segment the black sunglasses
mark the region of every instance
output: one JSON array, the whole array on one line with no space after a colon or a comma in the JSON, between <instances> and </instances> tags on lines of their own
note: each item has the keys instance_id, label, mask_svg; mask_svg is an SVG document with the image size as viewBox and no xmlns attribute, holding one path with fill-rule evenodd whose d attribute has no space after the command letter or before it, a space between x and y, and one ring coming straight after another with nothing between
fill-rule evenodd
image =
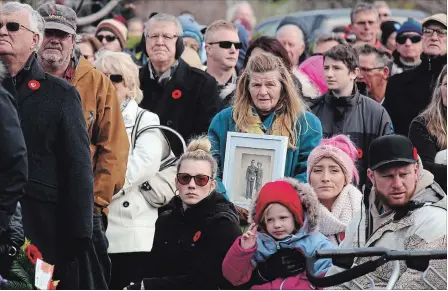
<instances>
[{"instance_id":1,"label":"black sunglasses","mask_svg":"<svg viewBox=\"0 0 448 291\"><path fill-rule=\"evenodd\" d=\"M201 175L201 174L193 176L185 173L178 173L177 175L177 179L180 184L183 185L188 185L193 177L194 180L196 185L202 187L206 185L212 177L205 175Z\"/></svg>"},{"instance_id":2,"label":"black sunglasses","mask_svg":"<svg viewBox=\"0 0 448 291\"><path fill-rule=\"evenodd\" d=\"M406 44L404 43L408 40L406 39L410 39L411 42L415 44L415 43L419 43L421 40L421 36L419 35L401 35L396 37L396 42L400 44Z\"/></svg>"},{"instance_id":3,"label":"black sunglasses","mask_svg":"<svg viewBox=\"0 0 448 291\"><path fill-rule=\"evenodd\" d=\"M109 74L109 79L114 83L119 83L123 81L123 79L122 75L116 74L111 74L110 76Z\"/></svg>"},{"instance_id":4,"label":"black sunglasses","mask_svg":"<svg viewBox=\"0 0 448 291\"><path fill-rule=\"evenodd\" d=\"M242 42L238 42L224 41L221 41L217 42L213 42L208 44L218 44L220 48L229 49L234 45L235 49L241 49L242 47Z\"/></svg>"},{"instance_id":5,"label":"black sunglasses","mask_svg":"<svg viewBox=\"0 0 448 291\"><path fill-rule=\"evenodd\" d=\"M68 33L60 30L54 29L47 29L49 30L45 30L45 37L50 38L50 37L54 37L62 39L68 38L71 35Z\"/></svg>"},{"instance_id":6,"label":"black sunglasses","mask_svg":"<svg viewBox=\"0 0 448 291\"><path fill-rule=\"evenodd\" d=\"M95 37L101 42L104 40L102 39L106 39L107 42L113 42L116 38L116 36L106 35L108 36L98 35Z\"/></svg>"},{"instance_id":7,"label":"black sunglasses","mask_svg":"<svg viewBox=\"0 0 448 291\"><path fill-rule=\"evenodd\" d=\"M19 30L21 28L23 28L33 33L35 33L35 32L28 28L24 26L19 23L15 22L7 22L6 24L0 23L0 29L4 27L2 26L6 26L6 29L11 32L15 32Z\"/></svg>"}]
</instances>

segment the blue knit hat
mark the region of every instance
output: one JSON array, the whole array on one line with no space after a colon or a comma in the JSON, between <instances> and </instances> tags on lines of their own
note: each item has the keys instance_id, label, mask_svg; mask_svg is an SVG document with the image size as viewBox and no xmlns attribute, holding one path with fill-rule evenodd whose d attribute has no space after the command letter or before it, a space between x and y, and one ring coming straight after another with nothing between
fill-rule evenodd
<instances>
[{"instance_id":1,"label":"blue knit hat","mask_svg":"<svg viewBox=\"0 0 448 291\"><path fill-rule=\"evenodd\" d=\"M203 36L201 32L201 28L199 24L189 15L182 15L178 17L183 29L183 37L190 37L198 41L199 45L200 49L201 48L204 40Z\"/></svg>"},{"instance_id":2,"label":"blue knit hat","mask_svg":"<svg viewBox=\"0 0 448 291\"><path fill-rule=\"evenodd\" d=\"M397 32L397 37L401 34L407 32L413 32L418 33L421 37L422 33L422 25L417 21L411 18L410 18L405 22L403 23L401 27Z\"/></svg>"}]
</instances>

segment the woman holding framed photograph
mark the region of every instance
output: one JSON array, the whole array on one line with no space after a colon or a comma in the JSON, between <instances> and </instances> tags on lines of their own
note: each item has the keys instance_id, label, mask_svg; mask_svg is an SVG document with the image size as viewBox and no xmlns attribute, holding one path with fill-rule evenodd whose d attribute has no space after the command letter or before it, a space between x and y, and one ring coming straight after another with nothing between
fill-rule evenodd
<instances>
[{"instance_id":1,"label":"woman holding framed photograph","mask_svg":"<svg viewBox=\"0 0 448 291\"><path fill-rule=\"evenodd\" d=\"M306 111L306 107L296 90L291 73L279 57L266 53L260 53L250 58L247 65L238 82L235 97L234 106L223 110L214 117L210 126L208 134L212 145L212 153L218 163L218 192L225 194L226 190L221 180L225 157L227 132L239 132L266 135L284 136L288 138L288 147L285 160L284 176L296 178L300 182L307 183L307 160L310 153L320 142L322 138L322 129L321 124L317 117L311 113Z\"/></svg>"}]
</instances>

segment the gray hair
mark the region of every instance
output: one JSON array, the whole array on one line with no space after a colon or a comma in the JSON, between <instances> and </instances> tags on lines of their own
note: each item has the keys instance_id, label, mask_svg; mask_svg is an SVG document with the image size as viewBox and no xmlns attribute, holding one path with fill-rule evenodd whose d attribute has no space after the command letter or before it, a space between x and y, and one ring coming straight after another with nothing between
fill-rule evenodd
<instances>
[{"instance_id":1,"label":"gray hair","mask_svg":"<svg viewBox=\"0 0 448 291\"><path fill-rule=\"evenodd\" d=\"M178 37L182 37L183 35L183 28L180 22L177 17L174 16L169 14L160 13L155 15L148 20L145 25L144 32L145 38L147 35L147 33L150 26L151 22L171 22L175 23L177 29L176 33Z\"/></svg>"},{"instance_id":2,"label":"gray hair","mask_svg":"<svg viewBox=\"0 0 448 291\"><path fill-rule=\"evenodd\" d=\"M19 12L26 10L29 14L29 19L30 27L29 29L39 35L39 42L34 51L38 51L42 43L45 29L45 22L42 16L28 4L24 4L17 2L6 2L0 9L0 14L4 14L7 15Z\"/></svg>"},{"instance_id":3,"label":"gray hair","mask_svg":"<svg viewBox=\"0 0 448 291\"><path fill-rule=\"evenodd\" d=\"M289 27L295 27L298 32L299 36L298 37L301 43L304 44L305 44L305 38L304 33L301 28L297 25L293 24L287 24L282 26L278 29L276 33L276 38L278 34L282 29Z\"/></svg>"},{"instance_id":4,"label":"gray hair","mask_svg":"<svg viewBox=\"0 0 448 291\"><path fill-rule=\"evenodd\" d=\"M234 18L236 13L240 8L245 6L249 8L252 12L252 16L250 20L249 21L253 28L254 26L255 28L256 21L256 17L255 17L253 9L251 5L248 1L241 1L234 4L227 9L226 18L229 21L233 21L233 17Z\"/></svg>"},{"instance_id":5,"label":"gray hair","mask_svg":"<svg viewBox=\"0 0 448 291\"><path fill-rule=\"evenodd\" d=\"M369 3L359 3L355 5L355 6L352 10L350 16L352 25L354 22L354 16L360 12L368 11L370 12L374 12L377 16L378 20L379 18L379 13L375 6Z\"/></svg>"},{"instance_id":6,"label":"gray hair","mask_svg":"<svg viewBox=\"0 0 448 291\"><path fill-rule=\"evenodd\" d=\"M368 55L373 54L375 55L376 65L378 67L388 67L391 71L393 63L393 60L391 56L388 52L385 51L367 44L358 48L357 49L358 55Z\"/></svg>"}]
</instances>

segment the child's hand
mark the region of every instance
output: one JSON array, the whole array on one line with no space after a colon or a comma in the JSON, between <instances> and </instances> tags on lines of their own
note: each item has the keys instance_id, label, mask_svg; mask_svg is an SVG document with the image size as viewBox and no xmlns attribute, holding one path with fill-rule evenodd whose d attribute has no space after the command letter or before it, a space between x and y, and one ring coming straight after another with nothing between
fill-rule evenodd
<instances>
[{"instance_id":1,"label":"child's hand","mask_svg":"<svg viewBox=\"0 0 448 291\"><path fill-rule=\"evenodd\" d=\"M257 233L257 225L254 223L252 223L249 227L249 229L242 235L240 245L241 243L241 247L246 250L252 248L256 245L257 241L258 234Z\"/></svg>"}]
</instances>

